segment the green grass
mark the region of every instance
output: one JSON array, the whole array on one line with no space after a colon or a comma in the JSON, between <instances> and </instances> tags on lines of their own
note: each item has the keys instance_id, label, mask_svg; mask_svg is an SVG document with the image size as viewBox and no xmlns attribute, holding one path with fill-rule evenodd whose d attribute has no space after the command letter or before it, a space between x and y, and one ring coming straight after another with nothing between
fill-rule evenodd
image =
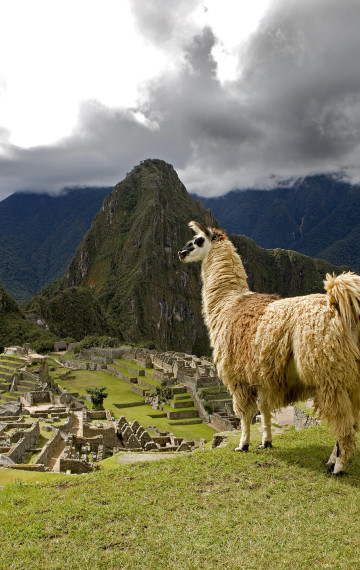
<instances>
[{"instance_id":1,"label":"green grass","mask_svg":"<svg viewBox=\"0 0 360 570\"><path fill-rule=\"evenodd\" d=\"M0 487L8 485L20 486L24 484L38 482L51 481L58 480L66 476L59 474L51 473L20 470L2 468L0 471ZM0 494L0 498L4 495ZM0 555L0 562L1 560L1 553Z\"/></svg>"},{"instance_id":2,"label":"green grass","mask_svg":"<svg viewBox=\"0 0 360 570\"><path fill-rule=\"evenodd\" d=\"M119 364L119 366L123 366L127 368L129 368L129 367L135 370L144 370L146 371L152 375L153 373L153 369L148 368L144 368L141 366L137 364L127 361L123 359L114 359L114 363Z\"/></svg>"},{"instance_id":3,"label":"green grass","mask_svg":"<svg viewBox=\"0 0 360 570\"><path fill-rule=\"evenodd\" d=\"M234 444L212 450L207 448L172 460L125 465L114 464L110 469L86 475L48 479L37 484L9 484L1 493L2 548L0 553L1 567L13 570L86 568L99 569L243 569L247 570L329 568L349 570L359 568L360 548L359 516L360 460L359 451L343 477L326 475L324 462L333 447L333 437L324 426L297 433L293 428L274 438L274 449L258 450L254 444L248 454L233 453ZM259 432L254 428L255 439L259 441ZM39 474L35 474L35 480L40 480Z\"/></svg>"}]
</instances>

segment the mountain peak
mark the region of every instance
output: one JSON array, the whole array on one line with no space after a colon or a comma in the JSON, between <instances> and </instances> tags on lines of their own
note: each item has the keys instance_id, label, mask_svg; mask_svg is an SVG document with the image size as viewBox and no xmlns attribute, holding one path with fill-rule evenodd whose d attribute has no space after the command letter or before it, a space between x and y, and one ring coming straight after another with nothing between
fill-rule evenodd
<instances>
[{"instance_id":1,"label":"mountain peak","mask_svg":"<svg viewBox=\"0 0 360 570\"><path fill-rule=\"evenodd\" d=\"M159 346L174 347L190 351L199 350L202 346L207 349L207 336L198 307L200 303L199 267L184 270L178 261L177 251L188 238L187 224L190 219L196 219L208 226L216 223L211 214L191 198L172 166L159 159L148 159L135 166L104 200L103 205L79 247L66 273L61 287L81 286L90 287L105 307L111 319L117 323L127 339L134 342L149 339Z\"/></svg>"}]
</instances>

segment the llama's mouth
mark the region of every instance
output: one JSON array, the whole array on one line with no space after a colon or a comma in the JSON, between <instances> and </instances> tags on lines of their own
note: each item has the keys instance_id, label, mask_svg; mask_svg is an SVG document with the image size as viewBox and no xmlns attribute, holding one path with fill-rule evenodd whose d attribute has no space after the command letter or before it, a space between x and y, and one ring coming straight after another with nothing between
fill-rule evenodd
<instances>
[{"instance_id":1,"label":"llama's mouth","mask_svg":"<svg viewBox=\"0 0 360 570\"><path fill-rule=\"evenodd\" d=\"M190 252L189 250L180 250L182 251L178 251L178 254L180 261L184 261L187 255L188 256Z\"/></svg>"}]
</instances>

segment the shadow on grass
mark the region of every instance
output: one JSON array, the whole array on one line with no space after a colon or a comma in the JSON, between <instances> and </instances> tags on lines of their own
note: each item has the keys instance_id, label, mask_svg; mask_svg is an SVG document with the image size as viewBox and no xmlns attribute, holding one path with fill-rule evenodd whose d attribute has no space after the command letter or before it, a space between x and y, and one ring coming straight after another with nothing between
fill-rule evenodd
<instances>
[{"instance_id":1,"label":"shadow on grass","mask_svg":"<svg viewBox=\"0 0 360 570\"><path fill-rule=\"evenodd\" d=\"M272 449L272 456L289 465L328 477L332 477L335 480L353 487L360 487L360 451L359 446L354 456L348 463L343 474L336 476L328 472L326 464L332 450L332 446L324 443L318 443L302 442L302 446L296 443L282 447L282 443L279 438Z\"/></svg>"}]
</instances>

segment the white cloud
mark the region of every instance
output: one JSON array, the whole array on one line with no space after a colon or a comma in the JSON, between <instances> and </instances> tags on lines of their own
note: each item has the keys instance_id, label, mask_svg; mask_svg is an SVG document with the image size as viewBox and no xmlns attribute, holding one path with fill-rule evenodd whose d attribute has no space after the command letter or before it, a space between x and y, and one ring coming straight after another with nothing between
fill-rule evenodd
<instances>
[{"instance_id":1,"label":"white cloud","mask_svg":"<svg viewBox=\"0 0 360 570\"><path fill-rule=\"evenodd\" d=\"M224 0L221 4L212 0L154 0L150 3L137 0L128 2L84 0L58 2L9 0L8 20L1 19L0 51L14 54L0 70L4 78L0 85L0 190L2 197L18 189L54 190L69 184L116 184L138 161L151 157L161 158L173 164L190 191L216 195L238 187L269 186L279 179L300 176L316 172L342 172L359 179L360 79L358 71L360 4L355 0L278 0L274 3L251 3L258 11L256 17L239 9L251 5L237 0ZM14 27L23 6L22 16L32 25L19 24L21 41L14 42ZM46 18L41 23L33 18L37 13ZM267 6L271 9L259 22L259 17Z\"/></svg>"}]
</instances>

